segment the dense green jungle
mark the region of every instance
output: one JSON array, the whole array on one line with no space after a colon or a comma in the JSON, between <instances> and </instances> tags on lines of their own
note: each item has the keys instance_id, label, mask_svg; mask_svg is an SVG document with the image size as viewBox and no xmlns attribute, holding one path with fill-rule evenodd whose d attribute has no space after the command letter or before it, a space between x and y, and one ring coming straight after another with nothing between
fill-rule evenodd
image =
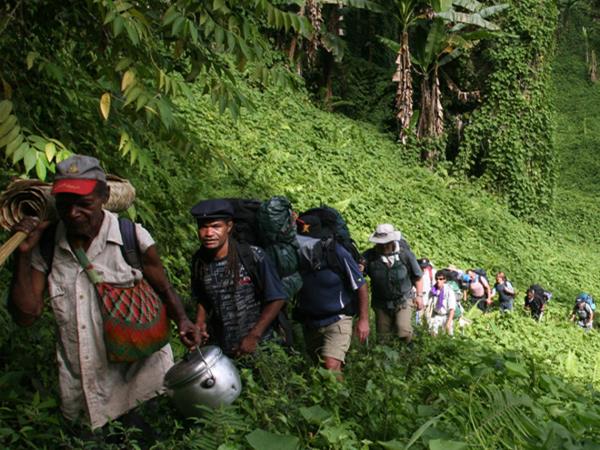
<instances>
[{"instance_id":1,"label":"dense green jungle","mask_svg":"<svg viewBox=\"0 0 600 450\"><path fill-rule=\"evenodd\" d=\"M431 337L419 327L413 349L397 343L377 346L374 334L365 346L353 341L341 382L330 372L307 363L301 351L289 353L274 345L239 363L243 386L241 397L231 407L204 411L200 419L185 420L164 396L151 408L139 407L159 436L154 449L494 449L600 449L600 339L597 325L588 334L568 321L577 292L587 291L599 298L600 238L598 234L600 177L600 85L596 81L596 51L600 51L600 5L593 1L510 0L484 21L482 8L498 7L500 2L395 0L390 2L174 1L133 2L87 0L80 10L49 0L30 2L10 1L0 9L0 150L3 154L0 189L14 176L51 179L55 161L73 151L97 156L109 171L129 179L137 189L137 200L127 214L146 225L156 240L166 269L191 315L196 310L189 302L189 261L199 242L189 208L200 199L215 197L267 198L285 194L298 212L325 203L341 210L360 249L368 248L368 237L377 223L390 222L400 229L418 257L428 256L436 266L483 267L490 273L505 271L518 290L513 314L466 312L473 323L454 337ZM0 446L7 448L146 448L145 436L116 422L108 425L108 432L124 436L121 445L70 435L59 410L53 315L48 309L34 327L20 328L13 323L2 300L0 307ZM413 53L414 114L403 132L395 119L398 84L390 82L402 54L399 37L406 28ZM324 21L337 17L331 8L343 6L345 33L317 42L314 22L297 13L318 4ZM542 322L536 322L521 308L525 290L535 282L554 293ZM443 132L420 131L434 77L440 86ZM0 268L0 291L6 299L11 273L10 263ZM482 22L461 22L456 14L478 13ZM172 345L178 358L185 353L173 331ZM411 17L398 13L400 6L417 9ZM387 3L397 7L395 14L380 11ZM433 42L450 29L452 36Z\"/></svg>"}]
</instances>

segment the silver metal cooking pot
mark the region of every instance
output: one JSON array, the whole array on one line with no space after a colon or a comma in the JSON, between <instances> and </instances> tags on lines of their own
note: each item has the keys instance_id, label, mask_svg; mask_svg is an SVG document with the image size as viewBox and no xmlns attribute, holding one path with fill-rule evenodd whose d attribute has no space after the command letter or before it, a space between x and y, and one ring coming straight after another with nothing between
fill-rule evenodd
<instances>
[{"instance_id":1,"label":"silver metal cooking pot","mask_svg":"<svg viewBox=\"0 0 600 450\"><path fill-rule=\"evenodd\" d=\"M219 347L211 345L196 349L190 352L180 361L173 366L165 375L164 382L167 392L180 412L186 416L199 416L201 412L195 407L200 404L214 408L232 403L241 394L241 382L238 370L230 359L224 355Z\"/></svg>"}]
</instances>

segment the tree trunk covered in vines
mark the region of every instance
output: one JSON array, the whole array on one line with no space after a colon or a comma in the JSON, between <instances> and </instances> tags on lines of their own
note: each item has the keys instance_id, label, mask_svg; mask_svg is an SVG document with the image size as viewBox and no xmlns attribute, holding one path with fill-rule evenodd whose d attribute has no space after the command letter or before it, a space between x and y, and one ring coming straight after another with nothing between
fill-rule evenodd
<instances>
[{"instance_id":1,"label":"tree trunk covered in vines","mask_svg":"<svg viewBox=\"0 0 600 450\"><path fill-rule=\"evenodd\" d=\"M441 93L437 66L431 75L425 74L421 83L421 95L420 114L417 129L417 136L419 139L428 138L437 138L441 136L444 130L443 115L443 107L441 101ZM437 160L438 156L436 151L426 153L425 159Z\"/></svg>"}]
</instances>

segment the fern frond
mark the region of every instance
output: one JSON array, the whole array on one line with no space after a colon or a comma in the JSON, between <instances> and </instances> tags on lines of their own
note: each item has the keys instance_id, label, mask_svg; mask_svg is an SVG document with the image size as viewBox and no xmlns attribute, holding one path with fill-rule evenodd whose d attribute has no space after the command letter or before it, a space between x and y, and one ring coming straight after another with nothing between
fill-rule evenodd
<instances>
[{"instance_id":1,"label":"fern frond","mask_svg":"<svg viewBox=\"0 0 600 450\"><path fill-rule=\"evenodd\" d=\"M481 441L481 435L487 435L489 441L489 436L497 436L497 442L505 444L510 447L509 439L512 438L513 443L525 443L537 435L538 427L532 417L537 415L531 398L525 395L518 395L509 389L493 385L489 386L477 385L477 391L473 391L468 406L468 413L471 419L472 430L468 437Z\"/></svg>"}]
</instances>

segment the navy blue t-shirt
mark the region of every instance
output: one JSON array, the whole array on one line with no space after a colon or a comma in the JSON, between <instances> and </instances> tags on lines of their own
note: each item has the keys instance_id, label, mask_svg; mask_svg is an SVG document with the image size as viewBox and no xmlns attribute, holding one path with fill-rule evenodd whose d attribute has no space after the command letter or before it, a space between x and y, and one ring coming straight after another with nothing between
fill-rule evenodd
<instances>
[{"instance_id":1,"label":"navy blue t-shirt","mask_svg":"<svg viewBox=\"0 0 600 450\"><path fill-rule=\"evenodd\" d=\"M345 273L341 275L328 268L321 270L302 273L303 285L298 295L298 310L305 325L316 328L334 323L340 319L342 314L355 314L355 291L365 284L365 280L357 264L347 250L337 243L335 250L341 267L345 269Z\"/></svg>"}]
</instances>

